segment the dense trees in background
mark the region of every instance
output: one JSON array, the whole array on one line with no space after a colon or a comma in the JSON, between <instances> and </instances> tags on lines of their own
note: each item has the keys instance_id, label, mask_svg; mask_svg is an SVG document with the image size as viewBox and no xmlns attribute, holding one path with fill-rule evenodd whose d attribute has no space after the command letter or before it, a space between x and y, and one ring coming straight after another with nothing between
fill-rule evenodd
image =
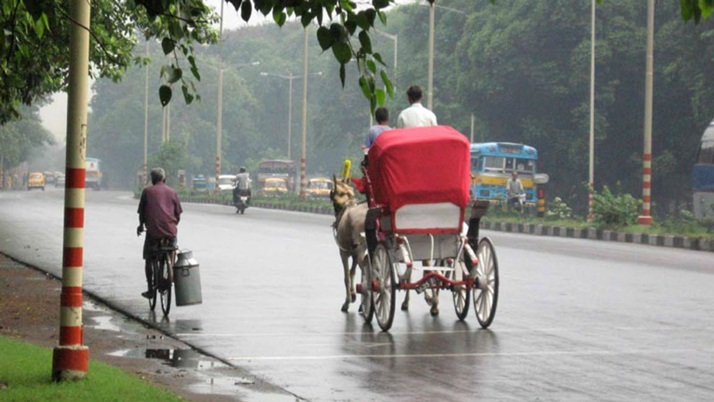
<instances>
[{"instance_id":1,"label":"dense trees in background","mask_svg":"<svg viewBox=\"0 0 714 402\"><path fill-rule=\"evenodd\" d=\"M54 140L49 132L41 124L38 112L38 107L19 107L18 112L23 118L0 126L0 184L10 170L33 157L40 157L39 153L44 150L45 146L54 145Z\"/></svg>"},{"instance_id":2,"label":"dense trees in background","mask_svg":"<svg viewBox=\"0 0 714 402\"><path fill-rule=\"evenodd\" d=\"M470 136L471 115L476 120L474 140L523 142L535 146L540 152L540 170L550 174L547 194L561 197L581 213L586 205L589 123L590 37L590 4L562 0L489 3L458 0L440 2L451 9L436 8L434 107L440 123L451 125ZM225 33L223 47L224 82L223 131L224 172L265 157L287 157L288 80L259 74L299 75L293 81L292 158L299 161L301 136L303 27L290 21L280 29L271 24L247 27ZM653 147L654 159L653 198L660 211L673 210L690 199L690 169L700 134L714 114L713 24L707 20L698 25L682 22L680 4L658 1L656 10ZM596 36L596 157L595 188L607 185L639 196L641 189L641 159L643 138L646 2L604 2L598 5ZM334 57L323 54L313 34L309 37L309 73L322 72L322 76L309 76L307 154L308 175L338 172L344 157L359 158L359 147L370 123L369 108L356 84L342 88ZM89 149L123 174L137 171L143 159L143 119L144 69L131 71L122 85L98 82L92 106ZM398 69L392 69L393 42L383 35L373 35L373 48L381 54L396 88L395 98L385 101L393 119L407 105L403 90L412 83L426 87L428 28L428 6L412 5L398 7L388 13L389 23L381 30L399 36ZM203 77L196 89L203 95L201 103L187 108L177 103L171 105L171 139L185 142L193 173L213 174L216 134L216 68L202 67ZM150 152L158 150L161 116L155 98L150 103ZM198 49L198 60L207 65L217 58L215 46ZM111 157L117 149L131 149L129 156ZM150 96L156 98L155 80L151 79ZM161 58L156 43L151 57ZM158 75L157 67L151 67L150 78ZM261 61L259 66L243 66L251 61Z\"/></svg>"}]
</instances>

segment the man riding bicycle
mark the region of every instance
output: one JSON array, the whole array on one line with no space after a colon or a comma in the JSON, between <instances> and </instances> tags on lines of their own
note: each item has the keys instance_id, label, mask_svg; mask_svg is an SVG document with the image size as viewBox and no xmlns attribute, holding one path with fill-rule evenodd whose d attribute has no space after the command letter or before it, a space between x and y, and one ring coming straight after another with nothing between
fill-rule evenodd
<instances>
[{"instance_id":1,"label":"man riding bicycle","mask_svg":"<svg viewBox=\"0 0 714 402\"><path fill-rule=\"evenodd\" d=\"M171 188L165 184L166 176L164 169L155 167L150 173L152 186L145 188L142 192L138 209L140 223L137 229L137 237L146 229L147 233L143 249L143 257L145 261L145 269L148 291L141 293L144 298L151 298L152 292L152 275L151 264L152 250L156 249L161 240L169 238L172 244L176 245L177 229L182 209L177 193Z\"/></svg>"}]
</instances>

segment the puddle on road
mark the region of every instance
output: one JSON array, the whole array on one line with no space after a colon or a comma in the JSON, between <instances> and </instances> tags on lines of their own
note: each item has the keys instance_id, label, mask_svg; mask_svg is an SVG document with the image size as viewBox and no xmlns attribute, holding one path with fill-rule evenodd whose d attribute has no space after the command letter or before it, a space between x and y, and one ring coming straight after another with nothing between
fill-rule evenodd
<instances>
[{"instance_id":1,"label":"puddle on road","mask_svg":"<svg viewBox=\"0 0 714 402\"><path fill-rule=\"evenodd\" d=\"M162 364L177 368L196 369L200 370L218 368L224 368L229 367L223 363L213 360L208 360L205 356L194 350L190 349L147 349L139 348L135 349L121 350L110 354L114 356L134 358L144 358L160 360Z\"/></svg>"}]
</instances>

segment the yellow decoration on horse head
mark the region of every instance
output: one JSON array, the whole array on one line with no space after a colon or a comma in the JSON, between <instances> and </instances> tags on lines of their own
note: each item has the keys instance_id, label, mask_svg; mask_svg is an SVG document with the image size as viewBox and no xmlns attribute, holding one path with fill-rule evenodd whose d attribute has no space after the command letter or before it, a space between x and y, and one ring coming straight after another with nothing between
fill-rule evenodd
<instances>
[{"instance_id":1,"label":"yellow decoration on horse head","mask_svg":"<svg viewBox=\"0 0 714 402\"><path fill-rule=\"evenodd\" d=\"M350 159L346 159L344 163L343 175L342 175L344 179L348 179L349 177L350 172L351 168L351 161Z\"/></svg>"}]
</instances>

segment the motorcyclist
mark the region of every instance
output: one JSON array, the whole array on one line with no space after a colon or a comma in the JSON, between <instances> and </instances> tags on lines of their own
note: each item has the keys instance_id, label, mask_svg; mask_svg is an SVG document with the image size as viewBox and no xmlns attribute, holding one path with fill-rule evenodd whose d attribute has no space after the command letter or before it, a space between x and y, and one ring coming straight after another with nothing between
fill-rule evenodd
<instances>
[{"instance_id":1,"label":"motorcyclist","mask_svg":"<svg viewBox=\"0 0 714 402\"><path fill-rule=\"evenodd\" d=\"M251 181L250 176L245 167L241 165L239 172L236 176L235 186L233 190L233 198L234 204L240 203L240 196L247 196L248 198L246 204L250 204L252 194L251 189Z\"/></svg>"}]
</instances>

